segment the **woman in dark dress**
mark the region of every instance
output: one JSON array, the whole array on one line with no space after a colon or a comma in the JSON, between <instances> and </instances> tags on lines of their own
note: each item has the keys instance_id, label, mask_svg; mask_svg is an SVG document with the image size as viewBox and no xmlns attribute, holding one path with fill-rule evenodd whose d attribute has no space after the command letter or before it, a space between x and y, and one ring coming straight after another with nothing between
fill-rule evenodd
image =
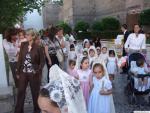
<instances>
[{"instance_id":1,"label":"woman in dark dress","mask_svg":"<svg viewBox=\"0 0 150 113\"><path fill-rule=\"evenodd\" d=\"M60 44L56 37L55 38L57 31L58 30L54 27L51 27L49 31L49 34L47 40L44 41L45 45L44 43L45 47L45 52L46 58L46 62L48 69L49 70L51 66L55 64L59 65L59 63L58 59L56 55L57 50L61 49ZM49 72L48 70L47 79L48 77L48 81L49 83L49 78L48 74L49 76Z\"/></svg>"}]
</instances>

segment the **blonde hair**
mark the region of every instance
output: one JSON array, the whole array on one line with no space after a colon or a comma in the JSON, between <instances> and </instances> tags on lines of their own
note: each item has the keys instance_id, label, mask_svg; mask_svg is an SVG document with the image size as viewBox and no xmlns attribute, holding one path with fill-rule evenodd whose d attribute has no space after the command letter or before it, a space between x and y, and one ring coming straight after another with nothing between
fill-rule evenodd
<instances>
[{"instance_id":1,"label":"blonde hair","mask_svg":"<svg viewBox=\"0 0 150 113\"><path fill-rule=\"evenodd\" d=\"M30 28L26 30L26 34L28 34L32 36L33 37L33 41L35 41L37 36L38 35L36 30L34 28Z\"/></svg>"}]
</instances>

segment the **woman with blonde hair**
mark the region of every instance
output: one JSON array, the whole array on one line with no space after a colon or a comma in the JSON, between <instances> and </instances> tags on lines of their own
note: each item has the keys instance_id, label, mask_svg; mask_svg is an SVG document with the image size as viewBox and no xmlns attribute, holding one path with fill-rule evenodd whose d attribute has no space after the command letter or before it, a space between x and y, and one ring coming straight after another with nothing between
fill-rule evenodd
<instances>
[{"instance_id":1,"label":"woman with blonde hair","mask_svg":"<svg viewBox=\"0 0 150 113\"><path fill-rule=\"evenodd\" d=\"M27 30L26 33L27 42L23 42L21 45L18 62L17 67L17 77L19 82L18 84L18 88L17 101L15 109L15 113L24 113L24 108L23 110L25 96L26 90L28 83L30 84L31 91L33 100L34 108L34 113L40 113L40 111L37 102L39 92L40 88L41 78L42 69L44 65L44 57L43 52L41 47L35 43L35 42L37 31L31 28Z\"/></svg>"}]
</instances>

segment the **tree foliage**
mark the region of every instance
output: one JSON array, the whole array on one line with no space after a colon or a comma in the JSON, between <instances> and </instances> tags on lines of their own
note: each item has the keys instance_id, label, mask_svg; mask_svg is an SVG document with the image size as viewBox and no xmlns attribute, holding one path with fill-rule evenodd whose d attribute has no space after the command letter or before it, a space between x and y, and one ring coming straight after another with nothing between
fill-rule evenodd
<instances>
[{"instance_id":1,"label":"tree foliage","mask_svg":"<svg viewBox=\"0 0 150 113\"><path fill-rule=\"evenodd\" d=\"M76 32L81 31L86 32L90 27L89 23L88 23L84 21L78 21L76 24L74 29Z\"/></svg>"},{"instance_id":2,"label":"tree foliage","mask_svg":"<svg viewBox=\"0 0 150 113\"><path fill-rule=\"evenodd\" d=\"M6 29L6 28L11 27L17 22L19 21L23 21L22 20L23 15L25 15L27 11L31 11L31 13L34 9L38 9L36 10L40 11L41 6L45 4L44 3L43 0L0 0L0 33Z\"/></svg>"},{"instance_id":3,"label":"tree foliage","mask_svg":"<svg viewBox=\"0 0 150 113\"><path fill-rule=\"evenodd\" d=\"M150 25L150 9L146 9L148 10L145 10L141 12L139 20L141 25Z\"/></svg>"},{"instance_id":4,"label":"tree foliage","mask_svg":"<svg viewBox=\"0 0 150 113\"><path fill-rule=\"evenodd\" d=\"M57 4L62 6L63 4L63 0L57 0L52 2L55 4Z\"/></svg>"},{"instance_id":5,"label":"tree foliage","mask_svg":"<svg viewBox=\"0 0 150 113\"><path fill-rule=\"evenodd\" d=\"M72 29L67 23L62 21L63 22L59 22L57 26L61 27L62 29L63 27L64 33L65 34L71 33Z\"/></svg>"},{"instance_id":6,"label":"tree foliage","mask_svg":"<svg viewBox=\"0 0 150 113\"><path fill-rule=\"evenodd\" d=\"M101 21L95 21L92 25L91 27L93 31L102 31L103 30Z\"/></svg>"},{"instance_id":7,"label":"tree foliage","mask_svg":"<svg viewBox=\"0 0 150 113\"><path fill-rule=\"evenodd\" d=\"M107 18L103 18L101 21L103 30L108 31L113 31L118 30L120 26L120 22L115 18L111 17L105 17Z\"/></svg>"}]
</instances>

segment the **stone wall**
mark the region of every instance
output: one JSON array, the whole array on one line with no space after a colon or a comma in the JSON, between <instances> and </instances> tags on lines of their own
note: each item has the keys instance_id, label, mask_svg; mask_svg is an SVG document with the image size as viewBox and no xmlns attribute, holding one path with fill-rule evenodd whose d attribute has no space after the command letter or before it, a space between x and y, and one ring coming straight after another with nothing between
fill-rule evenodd
<instances>
[{"instance_id":1,"label":"stone wall","mask_svg":"<svg viewBox=\"0 0 150 113\"><path fill-rule=\"evenodd\" d=\"M52 4L48 3L50 4L46 4L46 6L42 8L43 19L44 27L45 28L46 28L50 25L54 24L54 25L58 23L58 21L62 20L63 19L61 14L60 16L60 14L61 10L62 12L62 7L60 5Z\"/></svg>"},{"instance_id":2,"label":"stone wall","mask_svg":"<svg viewBox=\"0 0 150 113\"><path fill-rule=\"evenodd\" d=\"M102 18L110 16L113 17L117 18L122 24L125 23L130 23L134 24L133 22L127 21L129 20L131 16L135 17L135 23L139 20L137 19L136 21L136 16L144 9L150 8L150 0L64 0L64 4L63 6L51 5L50 4L44 8L43 13L44 23L44 27L48 25L49 24L54 23L54 24L58 22L56 21L62 20L68 23L72 26L74 26L77 21L82 20L92 23L93 21L102 19ZM135 16L131 14L136 14ZM132 28L132 24L130 27Z\"/></svg>"}]
</instances>

